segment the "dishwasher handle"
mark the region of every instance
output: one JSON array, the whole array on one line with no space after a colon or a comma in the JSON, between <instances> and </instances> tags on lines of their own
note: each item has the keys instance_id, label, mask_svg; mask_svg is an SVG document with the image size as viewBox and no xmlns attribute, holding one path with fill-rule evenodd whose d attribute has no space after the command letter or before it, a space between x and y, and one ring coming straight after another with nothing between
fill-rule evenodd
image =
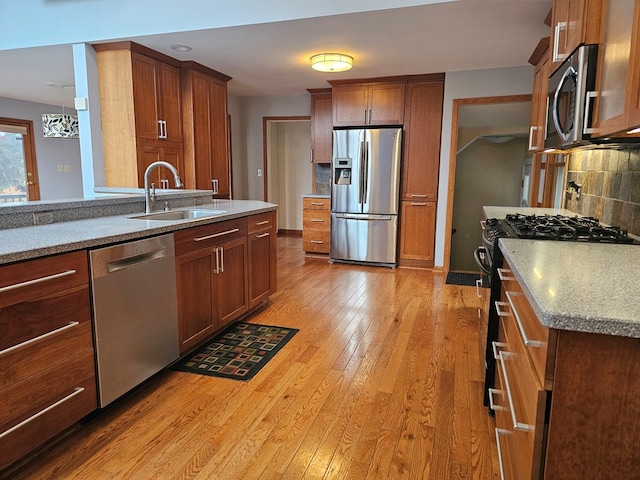
<instances>
[{"instance_id":1,"label":"dishwasher handle","mask_svg":"<svg viewBox=\"0 0 640 480\"><path fill-rule=\"evenodd\" d=\"M136 255L112 261L107 264L107 272L112 273L121 270L139 265L146 262L166 257L165 249L162 248L157 250Z\"/></svg>"}]
</instances>

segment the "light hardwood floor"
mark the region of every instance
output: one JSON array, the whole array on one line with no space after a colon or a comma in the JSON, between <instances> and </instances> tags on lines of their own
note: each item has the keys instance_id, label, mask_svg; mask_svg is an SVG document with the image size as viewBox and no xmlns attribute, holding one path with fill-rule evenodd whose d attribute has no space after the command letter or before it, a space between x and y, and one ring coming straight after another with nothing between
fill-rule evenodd
<instances>
[{"instance_id":1,"label":"light hardwood floor","mask_svg":"<svg viewBox=\"0 0 640 480\"><path fill-rule=\"evenodd\" d=\"M0 477L15 479L246 479L473 479L485 480L499 478L493 421L482 404L485 320L478 318L475 288L446 285L444 275L429 271L330 264L324 259L303 257L300 238L280 237L278 242L279 266L278 292L272 297L269 306L251 318L251 322L300 328L300 332L249 383L172 371L163 372L29 461L17 471L0 473Z\"/></svg>"}]
</instances>

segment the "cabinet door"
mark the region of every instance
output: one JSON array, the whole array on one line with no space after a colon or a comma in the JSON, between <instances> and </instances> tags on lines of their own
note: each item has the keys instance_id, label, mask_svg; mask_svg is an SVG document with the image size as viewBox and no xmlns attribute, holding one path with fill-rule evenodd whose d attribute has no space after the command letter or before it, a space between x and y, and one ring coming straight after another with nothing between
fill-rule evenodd
<instances>
[{"instance_id":1,"label":"cabinet door","mask_svg":"<svg viewBox=\"0 0 640 480\"><path fill-rule=\"evenodd\" d=\"M226 84L215 80L211 80L209 85L210 91L209 107L210 111L210 135L212 147L211 148L211 174L208 186L196 187L206 189L211 188L211 179L217 182L217 192L213 198L231 198L231 182L230 169L228 121L227 104L227 88Z\"/></svg>"},{"instance_id":2,"label":"cabinet door","mask_svg":"<svg viewBox=\"0 0 640 480\"><path fill-rule=\"evenodd\" d=\"M276 241L274 229L252 233L249 237L249 285L250 307L257 305L268 297L275 289L275 283Z\"/></svg>"},{"instance_id":3,"label":"cabinet door","mask_svg":"<svg viewBox=\"0 0 640 480\"><path fill-rule=\"evenodd\" d=\"M544 150L544 146L547 108L547 89L549 69L549 51L547 49L536 66L534 73L531 113L528 150L531 152L538 152Z\"/></svg>"},{"instance_id":4,"label":"cabinet door","mask_svg":"<svg viewBox=\"0 0 640 480\"><path fill-rule=\"evenodd\" d=\"M367 125L368 111L369 90L367 85L338 85L333 87L332 91L333 126L350 126Z\"/></svg>"},{"instance_id":5,"label":"cabinet door","mask_svg":"<svg viewBox=\"0 0 640 480\"><path fill-rule=\"evenodd\" d=\"M158 105L158 119L164 122L163 140L181 142L182 138L181 99L180 70L173 66L157 61L157 74L159 77L159 88L156 92Z\"/></svg>"},{"instance_id":6,"label":"cabinet door","mask_svg":"<svg viewBox=\"0 0 640 480\"><path fill-rule=\"evenodd\" d=\"M133 92L135 124L135 136L148 139L159 139L160 129L158 114L159 106L157 103L159 85L160 79L156 67L156 61L142 55L131 53L133 84Z\"/></svg>"},{"instance_id":7,"label":"cabinet door","mask_svg":"<svg viewBox=\"0 0 640 480\"><path fill-rule=\"evenodd\" d=\"M138 147L138 187L144 187L144 173L147 167L154 162L159 161L165 161L171 164L178 170L180 175L183 170L183 153L181 147L159 146L152 142L148 144L141 142ZM165 188L175 188L175 178L171 171L164 167L157 167L150 174L149 184L154 183L156 189Z\"/></svg>"},{"instance_id":8,"label":"cabinet door","mask_svg":"<svg viewBox=\"0 0 640 480\"><path fill-rule=\"evenodd\" d=\"M180 350L181 354L193 347L217 329L216 314L214 300L215 270L215 254L213 249L201 249L176 257L176 268L178 303Z\"/></svg>"},{"instance_id":9,"label":"cabinet door","mask_svg":"<svg viewBox=\"0 0 640 480\"><path fill-rule=\"evenodd\" d=\"M333 127L332 108L332 99L331 92L323 94L311 94L311 127L312 163L332 163L332 131Z\"/></svg>"},{"instance_id":10,"label":"cabinet door","mask_svg":"<svg viewBox=\"0 0 640 480\"><path fill-rule=\"evenodd\" d=\"M443 82L438 82L408 83L407 92L405 134L405 148L403 162L403 183L402 194L404 200L436 200L437 196L443 97Z\"/></svg>"},{"instance_id":11,"label":"cabinet door","mask_svg":"<svg viewBox=\"0 0 640 480\"><path fill-rule=\"evenodd\" d=\"M635 123L631 118L633 109L638 113L638 92L640 88L637 72L639 61L637 57L640 53L638 49L638 33L640 17L640 2L633 2L626 0L606 0L602 28L602 37L598 54L598 79L594 128L597 136L605 136L628 130L635 127L640 121L637 117ZM634 85L634 73L636 80Z\"/></svg>"},{"instance_id":12,"label":"cabinet door","mask_svg":"<svg viewBox=\"0 0 640 480\"><path fill-rule=\"evenodd\" d=\"M402 201L402 211L400 239L400 259L406 261L399 263L409 266L413 264L415 266L433 266L434 255L435 235L436 202L418 202Z\"/></svg>"},{"instance_id":13,"label":"cabinet door","mask_svg":"<svg viewBox=\"0 0 640 480\"><path fill-rule=\"evenodd\" d=\"M248 310L249 303L247 292L247 277L248 273L247 256L247 239L243 237L225 243L217 248L216 271L216 294L214 302L217 309L217 328L221 328Z\"/></svg>"},{"instance_id":14,"label":"cabinet door","mask_svg":"<svg viewBox=\"0 0 640 480\"><path fill-rule=\"evenodd\" d=\"M396 82L394 83L388 83L372 84L369 89L368 114L368 125L402 125L404 121L405 91L405 82Z\"/></svg>"}]
</instances>

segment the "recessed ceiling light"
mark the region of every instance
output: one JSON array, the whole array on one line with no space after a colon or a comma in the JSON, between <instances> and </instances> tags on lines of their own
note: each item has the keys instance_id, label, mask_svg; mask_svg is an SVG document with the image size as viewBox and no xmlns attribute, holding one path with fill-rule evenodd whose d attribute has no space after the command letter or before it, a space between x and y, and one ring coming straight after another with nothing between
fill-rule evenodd
<instances>
[{"instance_id":1,"label":"recessed ceiling light","mask_svg":"<svg viewBox=\"0 0 640 480\"><path fill-rule=\"evenodd\" d=\"M182 52L187 52L192 50L192 48L186 45L171 45L170 48L175 51Z\"/></svg>"}]
</instances>

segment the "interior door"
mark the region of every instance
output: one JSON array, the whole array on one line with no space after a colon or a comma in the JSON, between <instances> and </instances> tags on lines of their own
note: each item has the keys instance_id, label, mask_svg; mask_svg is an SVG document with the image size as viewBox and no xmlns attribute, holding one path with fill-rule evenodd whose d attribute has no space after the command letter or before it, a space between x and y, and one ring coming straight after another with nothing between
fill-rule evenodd
<instances>
[{"instance_id":1,"label":"interior door","mask_svg":"<svg viewBox=\"0 0 640 480\"><path fill-rule=\"evenodd\" d=\"M32 122L25 120L0 118L0 169L2 173L0 177L0 203L18 202L40 199Z\"/></svg>"}]
</instances>

